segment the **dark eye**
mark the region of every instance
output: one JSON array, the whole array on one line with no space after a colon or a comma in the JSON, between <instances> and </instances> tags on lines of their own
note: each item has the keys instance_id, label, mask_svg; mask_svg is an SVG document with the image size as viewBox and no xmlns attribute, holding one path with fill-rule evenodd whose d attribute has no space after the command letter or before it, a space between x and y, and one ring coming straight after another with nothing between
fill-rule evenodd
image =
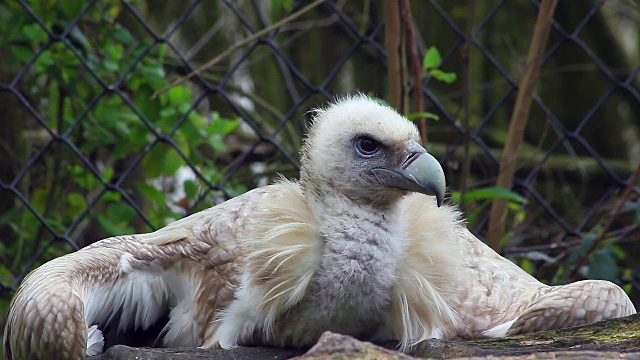
<instances>
[{"instance_id":1,"label":"dark eye","mask_svg":"<svg viewBox=\"0 0 640 360\"><path fill-rule=\"evenodd\" d=\"M381 144L377 141L369 137L363 136L356 139L354 144L357 152L360 156L365 157L370 157L378 153L381 148Z\"/></svg>"}]
</instances>

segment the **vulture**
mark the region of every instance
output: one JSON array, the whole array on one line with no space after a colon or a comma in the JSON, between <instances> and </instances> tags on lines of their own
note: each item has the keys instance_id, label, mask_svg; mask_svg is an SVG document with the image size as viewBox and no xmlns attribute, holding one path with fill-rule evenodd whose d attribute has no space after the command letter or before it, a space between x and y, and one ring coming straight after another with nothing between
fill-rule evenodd
<instances>
[{"instance_id":1,"label":"vulture","mask_svg":"<svg viewBox=\"0 0 640 360\"><path fill-rule=\"evenodd\" d=\"M11 302L4 335L4 359L79 359L100 353L109 343L105 329L118 333L147 329L164 320L156 335L158 344L169 347L231 348L246 345L302 347L310 346L327 330L371 341L396 340L403 351L428 338L467 339L502 336L573 326L629 315L637 311L623 290L609 281L589 280L558 286L547 286L489 248L467 229L460 213L453 204L444 203L445 177L439 162L422 147L416 126L391 108L363 95L351 95L313 112L313 121L301 151L300 179L296 181L282 179L175 222L151 233L108 238L39 266L24 279Z\"/></svg>"}]
</instances>

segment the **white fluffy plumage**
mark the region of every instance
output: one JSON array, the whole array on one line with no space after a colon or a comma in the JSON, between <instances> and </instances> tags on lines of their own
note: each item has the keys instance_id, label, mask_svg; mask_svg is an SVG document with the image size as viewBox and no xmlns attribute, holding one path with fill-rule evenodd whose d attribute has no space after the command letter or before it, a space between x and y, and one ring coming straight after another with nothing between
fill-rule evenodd
<instances>
[{"instance_id":1,"label":"white fluffy plumage","mask_svg":"<svg viewBox=\"0 0 640 360\"><path fill-rule=\"evenodd\" d=\"M308 346L326 329L370 340L398 340L403 351L426 338L468 338L491 337L577 325L636 313L625 292L611 282L590 280L556 287L546 286L491 250L467 230L457 210L450 205L439 206L445 189L441 167L419 144L418 132L414 125L392 109L358 94L316 111L313 124L303 149L300 181L281 180L175 222L153 233L109 238L45 264L26 277L12 301L5 331L5 359L50 358L78 359L99 353L106 341L101 331L110 327L122 332L148 328L165 316L169 319L159 335L164 346L234 347L239 345Z\"/></svg>"}]
</instances>

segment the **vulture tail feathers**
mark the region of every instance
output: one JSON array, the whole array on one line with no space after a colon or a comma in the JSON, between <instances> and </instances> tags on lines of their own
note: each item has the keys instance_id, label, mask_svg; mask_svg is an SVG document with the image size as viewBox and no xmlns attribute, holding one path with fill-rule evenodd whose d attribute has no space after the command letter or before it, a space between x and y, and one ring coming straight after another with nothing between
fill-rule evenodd
<instances>
[{"instance_id":1,"label":"vulture tail feathers","mask_svg":"<svg viewBox=\"0 0 640 360\"><path fill-rule=\"evenodd\" d=\"M102 331L98 329L97 325L92 325L88 330L87 348L86 353L88 356L92 356L97 355L103 352L104 344L104 337Z\"/></svg>"},{"instance_id":2,"label":"vulture tail feathers","mask_svg":"<svg viewBox=\"0 0 640 360\"><path fill-rule=\"evenodd\" d=\"M6 324L12 336L5 336L5 347L10 353L7 359L38 358L48 358L48 354L57 354L61 358L81 358L101 352L105 342L104 330L112 322L118 333L131 329L147 329L168 311L169 290L159 274L133 267L133 256L128 252L127 245L134 237L109 238L81 250L53 260L32 271L25 279L13 299Z\"/></svg>"},{"instance_id":3,"label":"vulture tail feathers","mask_svg":"<svg viewBox=\"0 0 640 360\"><path fill-rule=\"evenodd\" d=\"M490 329L486 330L482 332L482 336L490 338L502 337L506 335L508 331L511 327L518 319L516 319L518 318L514 319L498 325Z\"/></svg>"}]
</instances>

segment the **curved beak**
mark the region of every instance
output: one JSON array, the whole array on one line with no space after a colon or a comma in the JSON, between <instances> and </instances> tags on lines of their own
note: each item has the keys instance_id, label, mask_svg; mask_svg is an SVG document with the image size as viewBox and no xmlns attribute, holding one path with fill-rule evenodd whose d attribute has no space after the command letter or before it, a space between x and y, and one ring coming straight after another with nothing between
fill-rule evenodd
<instances>
[{"instance_id":1,"label":"curved beak","mask_svg":"<svg viewBox=\"0 0 640 360\"><path fill-rule=\"evenodd\" d=\"M409 156L404 155L402 163L396 166L382 167L373 169L380 177L387 186L393 187L426 194L433 194L436 198L438 207L442 205L446 188L446 182L443 169L438 161L421 146L413 141L408 141L403 152Z\"/></svg>"}]
</instances>

